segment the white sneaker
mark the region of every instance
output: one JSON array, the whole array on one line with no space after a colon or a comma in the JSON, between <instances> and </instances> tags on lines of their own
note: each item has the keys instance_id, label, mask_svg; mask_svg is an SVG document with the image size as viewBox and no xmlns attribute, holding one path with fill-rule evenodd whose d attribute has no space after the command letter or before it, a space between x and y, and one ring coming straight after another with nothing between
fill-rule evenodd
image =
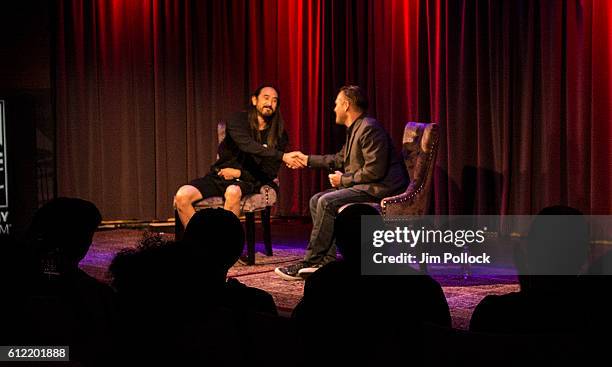
<instances>
[{"instance_id":1,"label":"white sneaker","mask_svg":"<svg viewBox=\"0 0 612 367\"><path fill-rule=\"evenodd\" d=\"M275 269L275 273L285 280L291 281L294 280L303 280L303 278L299 275L299 271L303 270L304 263L300 262L286 267L278 267Z\"/></svg>"},{"instance_id":2,"label":"white sneaker","mask_svg":"<svg viewBox=\"0 0 612 367\"><path fill-rule=\"evenodd\" d=\"M305 279L321 268L321 265L319 264L315 265L314 265L307 267L305 267L301 269L298 271L298 275L304 279Z\"/></svg>"}]
</instances>

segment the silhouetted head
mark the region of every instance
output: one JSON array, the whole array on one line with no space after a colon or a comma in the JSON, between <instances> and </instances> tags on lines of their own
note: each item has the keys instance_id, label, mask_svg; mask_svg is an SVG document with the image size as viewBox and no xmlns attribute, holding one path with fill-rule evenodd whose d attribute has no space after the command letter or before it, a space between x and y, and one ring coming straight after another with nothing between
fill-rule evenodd
<instances>
[{"instance_id":1,"label":"silhouetted head","mask_svg":"<svg viewBox=\"0 0 612 367\"><path fill-rule=\"evenodd\" d=\"M60 197L50 201L37 210L33 217L32 222L28 230L28 242L36 255L42 256L51 251L56 253L61 259L63 264L72 267L78 266L78 262L84 258L91 244L94 233L101 221L101 214L93 203L81 199Z\"/></svg>"},{"instance_id":2,"label":"silhouetted head","mask_svg":"<svg viewBox=\"0 0 612 367\"><path fill-rule=\"evenodd\" d=\"M164 239L158 234L145 233L142 239L136 248L125 248L118 252L112 260L108 270L111 276L113 288L122 293L143 294L161 293L166 289L165 284L175 282L173 277L182 275L177 272L185 267L179 260L177 247L175 243Z\"/></svg>"},{"instance_id":3,"label":"silhouetted head","mask_svg":"<svg viewBox=\"0 0 612 367\"><path fill-rule=\"evenodd\" d=\"M169 325L184 317L190 317L196 309L202 309L202 296L208 295L209 289L206 279L203 275L204 264L198 264L188 251L178 243L164 239L161 235L147 233L135 248L127 248L120 251L114 258L109 267L109 273L112 280L111 284L116 290L122 310L122 322L136 323L135 330L139 333L148 328L145 337L152 336L148 333L166 333Z\"/></svg>"},{"instance_id":4,"label":"silhouetted head","mask_svg":"<svg viewBox=\"0 0 612 367\"><path fill-rule=\"evenodd\" d=\"M527 252L527 260L530 274L553 274L574 275L578 273L587 260L589 239L587 223L579 210L565 206L551 206L540 211L532 223L528 237Z\"/></svg>"},{"instance_id":5,"label":"silhouetted head","mask_svg":"<svg viewBox=\"0 0 612 367\"><path fill-rule=\"evenodd\" d=\"M361 246L364 246L366 241L363 241L361 237L361 216L376 216L382 219L376 209L369 204L359 204L353 204L348 206L338 213L335 220L334 227L336 242L338 248L343 257L346 262L356 266L360 266Z\"/></svg>"},{"instance_id":6,"label":"silhouetted head","mask_svg":"<svg viewBox=\"0 0 612 367\"><path fill-rule=\"evenodd\" d=\"M197 212L193 216L186 227L182 243L189 248L194 255L200 257L204 261L203 265L217 271L225 273L239 258L243 250L244 244L244 233L240 221L232 212L219 208L217 209L204 209Z\"/></svg>"}]
</instances>

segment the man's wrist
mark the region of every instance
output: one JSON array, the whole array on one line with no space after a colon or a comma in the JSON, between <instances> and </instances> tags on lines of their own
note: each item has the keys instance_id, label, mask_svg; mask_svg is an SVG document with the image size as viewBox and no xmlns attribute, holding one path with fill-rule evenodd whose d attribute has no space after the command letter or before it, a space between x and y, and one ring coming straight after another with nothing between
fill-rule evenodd
<instances>
[{"instance_id":1,"label":"man's wrist","mask_svg":"<svg viewBox=\"0 0 612 367\"><path fill-rule=\"evenodd\" d=\"M353 175L349 173L345 173L340 176L340 186L344 187L348 187L352 186L353 182Z\"/></svg>"}]
</instances>

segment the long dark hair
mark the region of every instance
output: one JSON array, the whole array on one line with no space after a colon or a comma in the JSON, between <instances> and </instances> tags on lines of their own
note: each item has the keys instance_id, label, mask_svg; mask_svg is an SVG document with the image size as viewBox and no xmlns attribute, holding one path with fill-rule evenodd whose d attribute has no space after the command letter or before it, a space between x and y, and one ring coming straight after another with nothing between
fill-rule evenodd
<instances>
[{"instance_id":1,"label":"long dark hair","mask_svg":"<svg viewBox=\"0 0 612 367\"><path fill-rule=\"evenodd\" d=\"M251 100L252 98L249 99L248 118L253 138L260 143L264 143L271 148L276 148L280 139L284 132L284 121L280 109L280 96L278 99L276 111L268 121L270 131L266 142L261 142L261 134L259 129L259 125L257 117L257 109L252 105ZM250 96L257 98L261 92L263 88L269 87L274 89L278 92L277 88L268 84L261 84Z\"/></svg>"}]
</instances>

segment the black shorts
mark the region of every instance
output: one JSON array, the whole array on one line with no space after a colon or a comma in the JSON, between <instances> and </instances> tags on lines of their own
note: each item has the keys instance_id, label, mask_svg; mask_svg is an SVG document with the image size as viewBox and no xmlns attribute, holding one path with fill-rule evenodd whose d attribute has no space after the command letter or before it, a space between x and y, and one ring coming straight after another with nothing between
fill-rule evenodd
<instances>
[{"instance_id":1,"label":"black shorts","mask_svg":"<svg viewBox=\"0 0 612 367\"><path fill-rule=\"evenodd\" d=\"M231 180L226 180L222 177L214 173L210 173L205 176L195 179L189 182L189 185L196 187L201 193L203 198L207 198L215 196L224 197L227 187L231 185L235 185L240 187L243 196L252 194L258 191L260 187L257 187L255 184L237 179Z\"/></svg>"}]
</instances>

